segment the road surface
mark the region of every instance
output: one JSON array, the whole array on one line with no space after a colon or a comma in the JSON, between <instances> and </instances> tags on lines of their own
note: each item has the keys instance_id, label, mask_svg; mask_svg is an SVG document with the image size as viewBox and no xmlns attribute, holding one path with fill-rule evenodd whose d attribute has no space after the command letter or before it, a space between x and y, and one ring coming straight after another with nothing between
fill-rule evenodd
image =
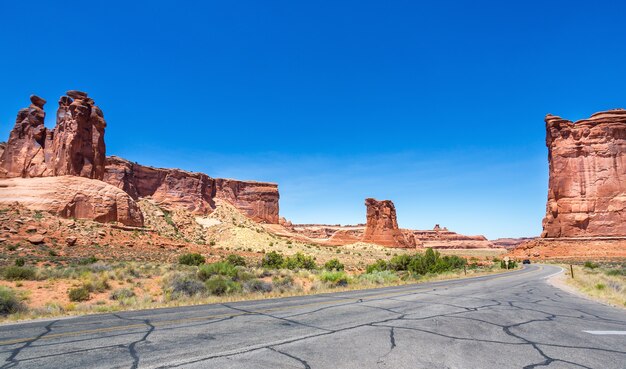
<instances>
[{"instance_id":1,"label":"road surface","mask_svg":"<svg viewBox=\"0 0 626 369\"><path fill-rule=\"evenodd\" d=\"M546 283L546 277L558 272L560 268L543 265L533 265L520 271L471 279L281 299L149 310L0 326L0 368L135 368L381 368L626 368L626 310L613 308L569 294Z\"/></svg>"}]
</instances>

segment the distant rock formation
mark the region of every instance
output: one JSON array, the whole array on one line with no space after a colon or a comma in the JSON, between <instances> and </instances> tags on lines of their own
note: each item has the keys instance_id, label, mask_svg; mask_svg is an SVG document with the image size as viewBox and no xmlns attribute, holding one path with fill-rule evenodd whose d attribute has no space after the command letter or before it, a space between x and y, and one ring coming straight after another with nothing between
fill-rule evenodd
<instances>
[{"instance_id":1,"label":"distant rock formation","mask_svg":"<svg viewBox=\"0 0 626 369\"><path fill-rule=\"evenodd\" d=\"M403 232L398 226L395 207L392 201L388 200L379 201L372 198L368 198L364 201L367 208L367 219L366 226L362 241L390 247L411 248L416 247L415 238L410 232Z\"/></svg>"},{"instance_id":2,"label":"distant rock formation","mask_svg":"<svg viewBox=\"0 0 626 369\"><path fill-rule=\"evenodd\" d=\"M58 177L0 179L0 204L7 205L17 203L31 210L46 211L61 217L70 218L89 219L104 223L116 221L129 226L143 226L143 216L136 202L125 192L102 181L73 176L60 176Z\"/></svg>"},{"instance_id":3,"label":"distant rock formation","mask_svg":"<svg viewBox=\"0 0 626 369\"><path fill-rule=\"evenodd\" d=\"M227 179L214 179L205 174L189 172L178 169L155 168L141 165L112 155L106 159L106 170L104 181L123 190L135 199L149 197L166 209L183 208L197 214L206 214L212 212L215 208L215 199L222 199L227 201L254 221L275 224L279 223L279 196L277 184L249 181L242 181Z\"/></svg>"},{"instance_id":4,"label":"distant rock formation","mask_svg":"<svg viewBox=\"0 0 626 369\"><path fill-rule=\"evenodd\" d=\"M438 249L470 249L493 248L499 248L500 246L494 244L482 235L471 236L459 234L455 232L449 231L447 227L442 227L438 224L431 230L411 230L417 242L421 243L423 247Z\"/></svg>"},{"instance_id":5,"label":"distant rock formation","mask_svg":"<svg viewBox=\"0 0 626 369\"><path fill-rule=\"evenodd\" d=\"M593 114L589 119L573 122L548 114L545 119L546 124L549 167L549 185L546 215L543 221L543 238L610 236L626 236L626 110L618 109Z\"/></svg>"},{"instance_id":6,"label":"distant rock formation","mask_svg":"<svg viewBox=\"0 0 626 369\"><path fill-rule=\"evenodd\" d=\"M104 175L104 165L105 155L104 132L106 125L102 112L84 92L72 90L60 98L55 129L47 129L44 125L45 113L43 107L47 101L35 95L31 95L31 105L27 108L20 110L6 146L0 157L0 177L39 177L71 175L95 179L102 179Z\"/></svg>"}]
</instances>

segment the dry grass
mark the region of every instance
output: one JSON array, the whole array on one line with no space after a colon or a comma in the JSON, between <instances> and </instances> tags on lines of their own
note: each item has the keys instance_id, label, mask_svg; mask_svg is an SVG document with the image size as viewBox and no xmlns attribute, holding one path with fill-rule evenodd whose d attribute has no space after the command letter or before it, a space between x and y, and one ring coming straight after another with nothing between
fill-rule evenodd
<instances>
[{"instance_id":1,"label":"dry grass","mask_svg":"<svg viewBox=\"0 0 626 369\"><path fill-rule=\"evenodd\" d=\"M567 275L566 283L579 291L592 298L615 306L626 307L626 268L623 266L616 267L604 266L599 266L593 269L581 266L574 266L574 279L571 278L569 265L563 265Z\"/></svg>"}]
</instances>

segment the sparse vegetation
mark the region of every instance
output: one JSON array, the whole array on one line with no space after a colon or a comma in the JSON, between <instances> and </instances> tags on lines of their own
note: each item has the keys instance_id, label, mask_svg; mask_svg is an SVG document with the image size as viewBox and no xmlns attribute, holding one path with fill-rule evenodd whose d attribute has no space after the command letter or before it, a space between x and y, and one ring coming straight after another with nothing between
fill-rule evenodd
<instances>
[{"instance_id":1,"label":"sparse vegetation","mask_svg":"<svg viewBox=\"0 0 626 369\"><path fill-rule=\"evenodd\" d=\"M16 265L14 266L5 267L1 274L2 274L3 279L15 281L18 280L33 280L36 276L35 269L27 267L19 266Z\"/></svg>"},{"instance_id":2,"label":"sparse vegetation","mask_svg":"<svg viewBox=\"0 0 626 369\"><path fill-rule=\"evenodd\" d=\"M344 271L344 264L343 264L337 259L335 258L328 261L324 264L324 269L328 270L329 271Z\"/></svg>"},{"instance_id":3,"label":"sparse vegetation","mask_svg":"<svg viewBox=\"0 0 626 369\"><path fill-rule=\"evenodd\" d=\"M595 299L626 308L626 267L623 265L603 265L588 261L581 266L574 266L574 279L570 275L565 279L568 284L585 294Z\"/></svg>"},{"instance_id":4,"label":"sparse vegetation","mask_svg":"<svg viewBox=\"0 0 626 369\"><path fill-rule=\"evenodd\" d=\"M23 306L13 290L7 287L0 286L0 315L6 315L15 313L23 309Z\"/></svg>"},{"instance_id":5,"label":"sparse vegetation","mask_svg":"<svg viewBox=\"0 0 626 369\"><path fill-rule=\"evenodd\" d=\"M76 302L80 302L89 300L90 298L90 294L89 289L84 286L79 287L68 290L68 294L70 301Z\"/></svg>"},{"instance_id":6,"label":"sparse vegetation","mask_svg":"<svg viewBox=\"0 0 626 369\"><path fill-rule=\"evenodd\" d=\"M235 254L231 254L227 256L226 261L232 265L235 266L240 266L245 267L246 265L245 257L244 259L242 256Z\"/></svg>"}]
</instances>

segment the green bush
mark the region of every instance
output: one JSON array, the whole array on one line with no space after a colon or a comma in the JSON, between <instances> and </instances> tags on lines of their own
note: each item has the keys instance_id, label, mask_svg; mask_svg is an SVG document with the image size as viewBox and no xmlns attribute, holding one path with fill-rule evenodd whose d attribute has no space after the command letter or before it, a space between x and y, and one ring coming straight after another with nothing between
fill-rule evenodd
<instances>
[{"instance_id":1,"label":"green bush","mask_svg":"<svg viewBox=\"0 0 626 369\"><path fill-rule=\"evenodd\" d=\"M324 269L331 271L343 271L344 269L344 264L343 264L337 259L331 259L324 264Z\"/></svg>"},{"instance_id":2,"label":"green bush","mask_svg":"<svg viewBox=\"0 0 626 369\"><path fill-rule=\"evenodd\" d=\"M179 264L193 266L198 266L205 263L205 258L201 255L197 253L186 253L188 254L184 254L180 255L179 260Z\"/></svg>"},{"instance_id":3,"label":"green bush","mask_svg":"<svg viewBox=\"0 0 626 369\"><path fill-rule=\"evenodd\" d=\"M412 258L410 255L404 254L402 255L397 255L392 258L389 263L389 269L397 271L407 271Z\"/></svg>"},{"instance_id":4,"label":"green bush","mask_svg":"<svg viewBox=\"0 0 626 369\"><path fill-rule=\"evenodd\" d=\"M15 266L22 267L25 265L25 259L23 258L17 258L15 261Z\"/></svg>"},{"instance_id":5,"label":"green bush","mask_svg":"<svg viewBox=\"0 0 626 369\"><path fill-rule=\"evenodd\" d=\"M207 280L211 277L215 275L224 276L231 278L236 277L238 272L235 266L227 262L216 262L216 263L201 265L198 270L198 278L203 281Z\"/></svg>"},{"instance_id":6,"label":"green bush","mask_svg":"<svg viewBox=\"0 0 626 369\"><path fill-rule=\"evenodd\" d=\"M219 275L215 275L205 282L207 290L210 294L219 296L227 294L235 293L241 291L241 286L239 283L235 282L228 278Z\"/></svg>"},{"instance_id":7,"label":"green bush","mask_svg":"<svg viewBox=\"0 0 626 369\"><path fill-rule=\"evenodd\" d=\"M349 281L348 276L345 272L341 271L323 271L320 275L320 281L328 283L334 286L347 286Z\"/></svg>"},{"instance_id":8,"label":"green bush","mask_svg":"<svg viewBox=\"0 0 626 369\"><path fill-rule=\"evenodd\" d=\"M591 269L595 269L599 267L599 265L590 261L586 261L584 264L584 267L587 268Z\"/></svg>"},{"instance_id":9,"label":"green bush","mask_svg":"<svg viewBox=\"0 0 626 369\"><path fill-rule=\"evenodd\" d=\"M244 258L242 256L234 254L230 254L226 259L227 262L234 266L240 266L244 267L246 266L246 262Z\"/></svg>"},{"instance_id":10,"label":"green bush","mask_svg":"<svg viewBox=\"0 0 626 369\"><path fill-rule=\"evenodd\" d=\"M0 315L5 315L12 314L17 312L23 308L23 306L12 289L8 288L9 287L0 286Z\"/></svg>"},{"instance_id":11,"label":"green bush","mask_svg":"<svg viewBox=\"0 0 626 369\"><path fill-rule=\"evenodd\" d=\"M135 296L135 294L131 289L125 288L121 288L116 290L111 293L110 298L117 301L127 299Z\"/></svg>"},{"instance_id":12,"label":"green bush","mask_svg":"<svg viewBox=\"0 0 626 369\"><path fill-rule=\"evenodd\" d=\"M312 256L305 255L299 252L294 255L285 259L284 263L284 267L291 270L298 269L304 269L310 270L318 268Z\"/></svg>"},{"instance_id":13,"label":"green bush","mask_svg":"<svg viewBox=\"0 0 626 369\"><path fill-rule=\"evenodd\" d=\"M3 273L3 278L7 280L34 280L36 277L36 271L32 268L16 266L9 266L4 269Z\"/></svg>"},{"instance_id":14,"label":"green bush","mask_svg":"<svg viewBox=\"0 0 626 369\"><path fill-rule=\"evenodd\" d=\"M68 290L68 294L70 301L75 302L80 302L89 300L90 296L89 290L84 286L79 287Z\"/></svg>"},{"instance_id":15,"label":"green bush","mask_svg":"<svg viewBox=\"0 0 626 369\"><path fill-rule=\"evenodd\" d=\"M375 262L376 263L371 264L366 267L366 273L372 273L376 272L385 271L389 269L389 265L388 264L385 260L379 259Z\"/></svg>"},{"instance_id":16,"label":"green bush","mask_svg":"<svg viewBox=\"0 0 626 369\"><path fill-rule=\"evenodd\" d=\"M284 257L280 254L274 251L272 251L266 254L265 254L262 260L262 266L266 268L275 269L279 269L283 267L284 263Z\"/></svg>"}]
</instances>

